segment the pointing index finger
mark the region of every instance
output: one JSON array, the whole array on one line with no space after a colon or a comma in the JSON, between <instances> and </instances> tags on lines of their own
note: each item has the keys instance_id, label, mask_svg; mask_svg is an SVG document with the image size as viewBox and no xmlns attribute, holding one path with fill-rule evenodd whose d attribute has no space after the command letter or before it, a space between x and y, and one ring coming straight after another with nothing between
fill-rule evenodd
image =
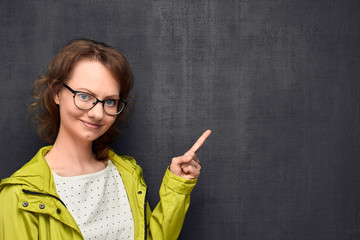
<instances>
[{"instance_id":1,"label":"pointing index finger","mask_svg":"<svg viewBox=\"0 0 360 240\"><path fill-rule=\"evenodd\" d=\"M205 141L209 136L211 134L211 130L206 130L202 135L195 143L191 148L190 151L196 152L201 148Z\"/></svg>"}]
</instances>

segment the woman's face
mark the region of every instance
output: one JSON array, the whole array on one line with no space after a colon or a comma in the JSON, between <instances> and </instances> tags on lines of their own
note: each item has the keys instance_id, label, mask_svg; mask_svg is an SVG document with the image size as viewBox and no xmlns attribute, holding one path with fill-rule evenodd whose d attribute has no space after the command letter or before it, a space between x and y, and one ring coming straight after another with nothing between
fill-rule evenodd
<instances>
[{"instance_id":1,"label":"woman's face","mask_svg":"<svg viewBox=\"0 0 360 240\"><path fill-rule=\"evenodd\" d=\"M102 135L109 129L116 119L116 116L111 116L105 113L102 103L97 103L92 109L86 110L81 110L74 105L73 93L64 87L62 87L59 93L54 98L55 102L59 105L60 117L60 127L58 137L69 137L79 141L94 141ZM110 71L101 63L97 61L87 60L80 60L75 66L70 76L70 78L66 83L69 87L76 91L80 91L90 93L100 100L109 99L119 99L120 87L119 83L114 79Z\"/></svg>"}]
</instances>

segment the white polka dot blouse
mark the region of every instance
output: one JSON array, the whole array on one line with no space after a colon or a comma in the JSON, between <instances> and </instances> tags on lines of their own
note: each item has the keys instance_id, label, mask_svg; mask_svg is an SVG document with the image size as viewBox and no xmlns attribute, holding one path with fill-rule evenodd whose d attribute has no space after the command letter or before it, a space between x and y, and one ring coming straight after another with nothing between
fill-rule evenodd
<instances>
[{"instance_id":1,"label":"white polka dot blouse","mask_svg":"<svg viewBox=\"0 0 360 240\"><path fill-rule=\"evenodd\" d=\"M107 167L100 171L95 173L71 177L62 177L53 172L57 192L61 199L69 210L80 229L85 239L89 240L98 239L106 239L110 240L114 239L134 239L134 222L128 198L120 175L115 165L109 160Z\"/></svg>"}]
</instances>

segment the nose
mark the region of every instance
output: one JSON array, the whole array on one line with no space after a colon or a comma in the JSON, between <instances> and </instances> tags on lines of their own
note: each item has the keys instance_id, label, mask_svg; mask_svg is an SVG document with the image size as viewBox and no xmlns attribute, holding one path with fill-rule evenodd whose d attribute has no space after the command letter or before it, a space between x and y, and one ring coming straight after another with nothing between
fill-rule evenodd
<instances>
[{"instance_id":1,"label":"nose","mask_svg":"<svg viewBox=\"0 0 360 240\"><path fill-rule=\"evenodd\" d=\"M97 120L101 120L103 118L104 114L104 110L102 105L99 101L94 107L88 110L88 115L89 117L94 119Z\"/></svg>"}]
</instances>

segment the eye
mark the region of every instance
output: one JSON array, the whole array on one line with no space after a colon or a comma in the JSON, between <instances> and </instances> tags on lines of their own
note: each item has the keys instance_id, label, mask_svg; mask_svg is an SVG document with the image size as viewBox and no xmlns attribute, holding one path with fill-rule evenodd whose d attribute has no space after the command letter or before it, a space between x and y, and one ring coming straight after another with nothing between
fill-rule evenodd
<instances>
[{"instance_id":1,"label":"eye","mask_svg":"<svg viewBox=\"0 0 360 240\"><path fill-rule=\"evenodd\" d=\"M109 107L114 107L116 104L114 100L110 99L106 100L105 101L105 105Z\"/></svg>"},{"instance_id":2,"label":"eye","mask_svg":"<svg viewBox=\"0 0 360 240\"><path fill-rule=\"evenodd\" d=\"M78 94L80 100L85 101L89 101L90 97L89 95L84 93L79 93L81 94Z\"/></svg>"}]
</instances>

